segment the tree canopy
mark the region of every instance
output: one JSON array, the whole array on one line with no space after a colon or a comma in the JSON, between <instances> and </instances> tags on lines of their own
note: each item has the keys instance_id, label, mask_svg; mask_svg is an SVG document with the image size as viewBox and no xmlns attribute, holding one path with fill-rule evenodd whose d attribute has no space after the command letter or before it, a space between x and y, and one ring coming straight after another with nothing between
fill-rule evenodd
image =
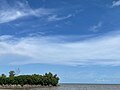
<instances>
[{"instance_id":1,"label":"tree canopy","mask_svg":"<svg viewBox=\"0 0 120 90\"><path fill-rule=\"evenodd\" d=\"M9 77L14 77L15 75L15 71L10 71L9 73Z\"/></svg>"},{"instance_id":2,"label":"tree canopy","mask_svg":"<svg viewBox=\"0 0 120 90\"><path fill-rule=\"evenodd\" d=\"M57 85L59 81L59 76L58 78L56 73L55 75L50 72L49 73L45 73L44 75L35 74L29 75L21 75L15 76L15 72L14 71L10 71L9 73L9 77L6 77L5 73L4 75L3 73L0 77L0 85L22 85L20 86L29 85L34 85L49 86L57 86Z\"/></svg>"}]
</instances>

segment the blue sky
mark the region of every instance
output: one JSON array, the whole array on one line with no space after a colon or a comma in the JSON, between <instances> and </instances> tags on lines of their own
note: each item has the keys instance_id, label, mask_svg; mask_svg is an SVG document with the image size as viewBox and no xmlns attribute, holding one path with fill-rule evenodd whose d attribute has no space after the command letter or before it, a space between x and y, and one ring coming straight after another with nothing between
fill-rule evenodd
<instances>
[{"instance_id":1,"label":"blue sky","mask_svg":"<svg viewBox=\"0 0 120 90\"><path fill-rule=\"evenodd\" d=\"M120 71L119 73L120 67L120 27L120 0L0 0L0 67L1 65L0 73L5 73L8 75L9 70L15 70L18 68L21 70L20 74L30 74L35 73L42 74L50 71L59 75L61 79L60 80L61 83L65 82L74 83L120 83Z\"/></svg>"}]
</instances>

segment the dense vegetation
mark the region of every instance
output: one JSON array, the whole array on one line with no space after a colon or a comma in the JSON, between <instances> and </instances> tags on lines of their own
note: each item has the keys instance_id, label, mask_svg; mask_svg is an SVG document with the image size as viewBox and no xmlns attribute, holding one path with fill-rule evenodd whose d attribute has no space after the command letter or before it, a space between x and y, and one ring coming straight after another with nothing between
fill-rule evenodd
<instances>
[{"instance_id":1,"label":"dense vegetation","mask_svg":"<svg viewBox=\"0 0 120 90\"><path fill-rule=\"evenodd\" d=\"M20 86L29 85L34 85L49 86L57 86L59 79L56 74L54 76L51 72L47 73L43 74L45 75L32 74L34 75L21 75L15 76L15 72L14 71L10 71L9 73L9 77L6 77L5 73L4 75L3 73L0 77L0 85L22 85Z\"/></svg>"}]
</instances>

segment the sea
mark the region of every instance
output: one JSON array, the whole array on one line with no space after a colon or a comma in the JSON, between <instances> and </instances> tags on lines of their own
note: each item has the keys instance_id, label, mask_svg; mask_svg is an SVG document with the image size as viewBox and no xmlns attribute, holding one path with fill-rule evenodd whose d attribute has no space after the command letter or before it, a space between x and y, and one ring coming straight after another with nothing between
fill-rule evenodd
<instances>
[{"instance_id":1,"label":"sea","mask_svg":"<svg viewBox=\"0 0 120 90\"><path fill-rule=\"evenodd\" d=\"M1 90L120 90L120 84L60 84L59 86L55 87L47 87L37 88L33 88L19 89L0 89Z\"/></svg>"}]
</instances>

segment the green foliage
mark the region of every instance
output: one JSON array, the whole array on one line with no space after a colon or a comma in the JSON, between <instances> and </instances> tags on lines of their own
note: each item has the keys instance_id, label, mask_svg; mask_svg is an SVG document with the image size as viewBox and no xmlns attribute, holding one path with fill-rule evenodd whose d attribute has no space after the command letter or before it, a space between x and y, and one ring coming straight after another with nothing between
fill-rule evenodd
<instances>
[{"instance_id":1,"label":"green foliage","mask_svg":"<svg viewBox=\"0 0 120 90\"><path fill-rule=\"evenodd\" d=\"M9 73L9 77L14 77L15 75L15 71L10 71Z\"/></svg>"},{"instance_id":2,"label":"green foliage","mask_svg":"<svg viewBox=\"0 0 120 90\"><path fill-rule=\"evenodd\" d=\"M1 74L2 79L3 78L6 78L6 75L5 74Z\"/></svg>"},{"instance_id":3,"label":"green foliage","mask_svg":"<svg viewBox=\"0 0 120 90\"><path fill-rule=\"evenodd\" d=\"M20 86L29 85L34 85L49 86L57 86L59 79L56 74L54 76L50 71L49 73L45 73L44 75L35 74L31 75L23 75L15 76L15 72L14 71L10 71L9 73L9 77L5 77L7 76L4 74L1 75L0 80L0 85L22 85Z\"/></svg>"}]
</instances>

